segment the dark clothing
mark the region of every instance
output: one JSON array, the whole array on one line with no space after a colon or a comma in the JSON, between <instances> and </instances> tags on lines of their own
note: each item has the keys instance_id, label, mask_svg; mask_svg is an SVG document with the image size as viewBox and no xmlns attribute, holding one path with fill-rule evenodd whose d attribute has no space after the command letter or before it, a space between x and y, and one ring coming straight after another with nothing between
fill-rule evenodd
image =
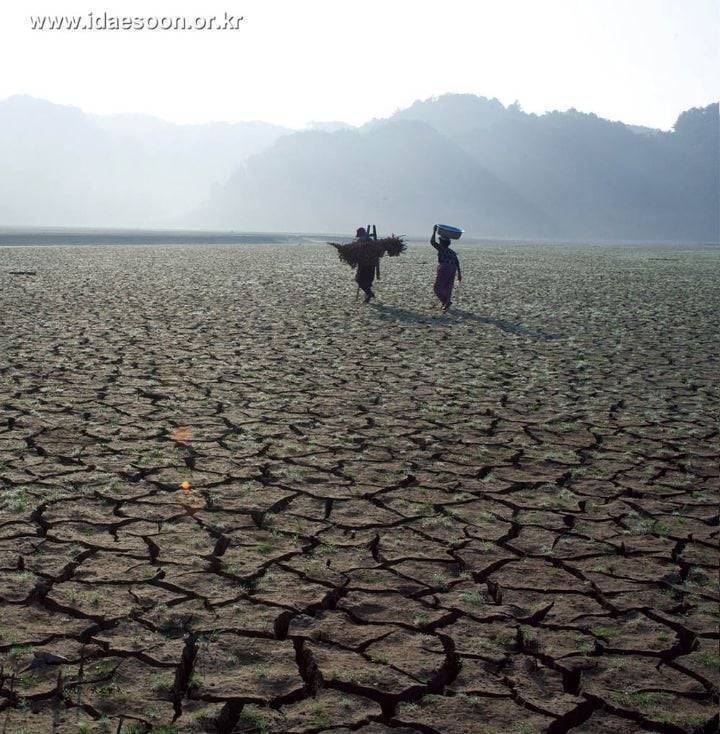
<instances>
[{"instance_id":1,"label":"dark clothing","mask_svg":"<svg viewBox=\"0 0 720 734\"><path fill-rule=\"evenodd\" d=\"M454 262L450 261L446 261L438 264L434 289L435 294L445 308L450 307L452 292L456 275L458 269Z\"/></svg>"},{"instance_id":2,"label":"dark clothing","mask_svg":"<svg viewBox=\"0 0 720 734\"><path fill-rule=\"evenodd\" d=\"M358 264L355 278L357 283L361 289L367 292L371 288L376 276L376 266L372 263Z\"/></svg>"},{"instance_id":3,"label":"dark clothing","mask_svg":"<svg viewBox=\"0 0 720 734\"><path fill-rule=\"evenodd\" d=\"M461 279L461 273L459 260L457 254L448 245L443 243L439 244L435 241L435 233L431 240L431 245L436 249L438 258L438 264L434 289L435 294L445 309L450 308L452 293L456 276Z\"/></svg>"},{"instance_id":4,"label":"dark clothing","mask_svg":"<svg viewBox=\"0 0 720 734\"><path fill-rule=\"evenodd\" d=\"M459 260L457 254L449 247L438 247L437 255L439 264L447 263L451 263L457 268L459 268Z\"/></svg>"},{"instance_id":5,"label":"dark clothing","mask_svg":"<svg viewBox=\"0 0 720 734\"><path fill-rule=\"evenodd\" d=\"M376 277L380 279L380 271L379 256L376 248L373 246L374 240L367 238L365 247L357 265L355 279L359 288L366 294L366 301L374 297L372 289L372 285Z\"/></svg>"}]
</instances>

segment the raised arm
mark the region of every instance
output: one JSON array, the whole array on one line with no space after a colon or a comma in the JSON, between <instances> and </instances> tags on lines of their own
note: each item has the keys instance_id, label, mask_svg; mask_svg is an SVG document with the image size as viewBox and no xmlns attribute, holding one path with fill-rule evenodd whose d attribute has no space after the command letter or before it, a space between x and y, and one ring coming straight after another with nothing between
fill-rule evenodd
<instances>
[{"instance_id":1,"label":"raised arm","mask_svg":"<svg viewBox=\"0 0 720 734\"><path fill-rule=\"evenodd\" d=\"M433 230L432 237L431 235L430 243L436 250L438 249L438 245L436 241L437 225L434 225Z\"/></svg>"},{"instance_id":2,"label":"raised arm","mask_svg":"<svg viewBox=\"0 0 720 734\"><path fill-rule=\"evenodd\" d=\"M372 227L373 231L372 235L374 240L377 241L377 236L376 225L372 224L374 225Z\"/></svg>"}]
</instances>

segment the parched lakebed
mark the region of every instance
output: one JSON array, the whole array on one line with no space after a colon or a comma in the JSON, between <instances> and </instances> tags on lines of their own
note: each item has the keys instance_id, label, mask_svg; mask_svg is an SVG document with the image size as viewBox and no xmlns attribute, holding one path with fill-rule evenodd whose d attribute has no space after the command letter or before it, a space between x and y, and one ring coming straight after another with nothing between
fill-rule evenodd
<instances>
[{"instance_id":1,"label":"parched lakebed","mask_svg":"<svg viewBox=\"0 0 720 734\"><path fill-rule=\"evenodd\" d=\"M369 734L691 733L716 731L718 685L718 469L720 248L460 245L464 280L449 314L440 314L432 293L436 255L426 244L382 262L377 301L366 307L356 300L352 274L326 245L137 246L0 248L0 729L5 732L235 732Z\"/></svg>"}]
</instances>

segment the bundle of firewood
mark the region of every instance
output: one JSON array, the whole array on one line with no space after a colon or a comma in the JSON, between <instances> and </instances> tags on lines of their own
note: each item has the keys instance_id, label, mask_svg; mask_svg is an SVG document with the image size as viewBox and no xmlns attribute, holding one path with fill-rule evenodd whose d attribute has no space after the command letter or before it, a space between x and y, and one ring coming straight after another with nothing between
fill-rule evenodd
<instances>
[{"instance_id":1,"label":"bundle of firewood","mask_svg":"<svg viewBox=\"0 0 720 734\"><path fill-rule=\"evenodd\" d=\"M381 258L386 254L392 257L396 257L406 250L405 238L393 234L389 237L373 240L358 240L345 244L331 242L327 243L335 248L341 261L353 268L357 267L358 263L367 258Z\"/></svg>"},{"instance_id":2,"label":"bundle of firewood","mask_svg":"<svg viewBox=\"0 0 720 734\"><path fill-rule=\"evenodd\" d=\"M404 237L393 234L391 236L378 240L378 244L382 243L386 253L391 257L397 257L407 249L407 245L405 244Z\"/></svg>"}]
</instances>

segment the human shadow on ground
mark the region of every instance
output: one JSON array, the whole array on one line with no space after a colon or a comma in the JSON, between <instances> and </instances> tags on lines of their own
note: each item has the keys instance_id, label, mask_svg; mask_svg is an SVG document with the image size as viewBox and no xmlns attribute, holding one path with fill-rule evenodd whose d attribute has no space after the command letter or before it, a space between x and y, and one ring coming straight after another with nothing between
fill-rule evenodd
<instances>
[{"instance_id":1,"label":"human shadow on ground","mask_svg":"<svg viewBox=\"0 0 720 734\"><path fill-rule=\"evenodd\" d=\"M371 307L383 317L390 317L405 323L430 324L441 324L448 325L454 322L473 322L493 326L509 334L529 337L538 340L547 341L560 338L559 335L528 329L518 322L513 322L479 315L468 311L451 308L447 313L425 314L398 307L377 303L370 303Z\"/></svg>"}]
</instances>

